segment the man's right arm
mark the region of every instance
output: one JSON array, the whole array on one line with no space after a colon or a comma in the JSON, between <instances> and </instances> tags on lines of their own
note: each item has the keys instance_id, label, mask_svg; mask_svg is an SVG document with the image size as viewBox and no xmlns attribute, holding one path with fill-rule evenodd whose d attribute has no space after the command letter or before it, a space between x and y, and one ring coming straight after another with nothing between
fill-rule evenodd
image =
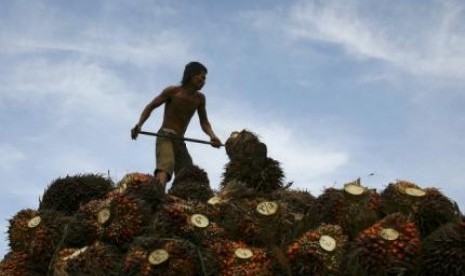
<instances>
[{"instance_id":1,"label":"man's right arm","mask_svg":"<svg viewBox=\"0 0 465 276\"><path fill-rule=\"evenodd\" d=\"M131 137L132 139L136 139L138 135L138 134L141 130L142 126L145 122L150 116L153 110L165 103L170 99L172 92L175 89L172 87L168 87L163 91L148 104L146 105L141 114L138 122L131 131Z\"/></svg>"}]
</instances>

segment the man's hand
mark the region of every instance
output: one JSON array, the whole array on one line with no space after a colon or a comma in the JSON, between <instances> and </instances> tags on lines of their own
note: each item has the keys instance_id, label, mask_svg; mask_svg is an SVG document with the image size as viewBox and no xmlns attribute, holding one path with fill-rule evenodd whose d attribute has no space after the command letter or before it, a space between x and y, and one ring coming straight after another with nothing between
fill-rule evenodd
<instances>
[{"instance_id":1,"label":"man's hand","mask_svg":"<svg viewBox=\"0 0 465 276\"><path fill-rule=\"evenodd\" d=\"M212 136L210 142L211 142L213 147L218 148L219 148L223 145L222 144L219 138L215 136Z\"/></svg>"},{"instance_id":2,"label":"man's hand","mask_svg":"<svg viewBox=\"0 0 465 276\"><path fill-rule=\"evenodd\" d=\"M134 128L131 129L131 137L133 140L137 139L137 137L141 129L140 125L138 124L136 124Z\"/></svg>"}]
</instances>

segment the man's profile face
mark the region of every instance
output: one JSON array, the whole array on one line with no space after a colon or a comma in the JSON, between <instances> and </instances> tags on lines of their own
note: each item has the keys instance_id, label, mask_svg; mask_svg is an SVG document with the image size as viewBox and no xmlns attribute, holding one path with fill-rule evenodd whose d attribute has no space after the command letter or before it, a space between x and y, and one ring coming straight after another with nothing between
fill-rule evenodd
<instances>
[{"instance_id":1,"label":"man's profile face","mask_svg":"<svg viewBox=\"0 0 465 276\"><path fill-rule=\"evenodd\" d=\"M206 79L206 73L204 72L200 72L202 73L195 74L192 76L191 81L191 82L197 90L199 90L204 86Z\"/></svg>"}]
</instances>

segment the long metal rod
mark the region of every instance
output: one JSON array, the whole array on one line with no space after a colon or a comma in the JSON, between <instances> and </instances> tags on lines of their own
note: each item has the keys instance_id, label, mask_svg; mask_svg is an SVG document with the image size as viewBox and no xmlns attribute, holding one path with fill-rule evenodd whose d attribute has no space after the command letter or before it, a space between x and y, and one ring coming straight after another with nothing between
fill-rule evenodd
<instances>
[{"instance_id":1,"label":"long metal rod","mask_svg":"<svg viewBox=\"0 0 465 276\"><path fill-rule=\"evenodd\" d=\"M184 137L173 135L165 135L152 132L144 131L139 131L140 134L142 134L151 136L162 137L177 140L193 142L197 143L206 144L212 145L213 143L208 141L191 138ZM224 146L222 143L220 146Z\"/></svg>"}]
</instances>

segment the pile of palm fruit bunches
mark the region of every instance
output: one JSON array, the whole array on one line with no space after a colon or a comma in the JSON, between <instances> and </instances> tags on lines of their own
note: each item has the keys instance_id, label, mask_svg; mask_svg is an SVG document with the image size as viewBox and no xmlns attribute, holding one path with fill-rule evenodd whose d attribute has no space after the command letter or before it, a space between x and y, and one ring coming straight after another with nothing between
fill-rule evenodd
<instances>
[{"instance_id":1,"label":"pile of palm fruit bunches","mask_svg":"<svg viewBox=\"0 0 465 276\"><path fill-rule=\"evenodd\" d=\"M364 187L359 179L338 188L326 188L319 197L312 196L308 191L290 189L291 183L283 183L284 175L279 163L267 156L267 148L254 133L245 130L231 134L225 145L229 161L225 166L222 180L217 191L211 189L207 173L197 166L188 167L178 173L166 195L160 195L155 188L152 175L136 172L128 174L116 183L98 174L83 174L56 179L45 190L38 208L21 210L9 220L8 235L10 250L0 263L0 275L295 275L465 275L465 220L457 205L435 188L422 188L411 182L403 181L388 184L382 192Z\"/></svg>"}]
</instances>

